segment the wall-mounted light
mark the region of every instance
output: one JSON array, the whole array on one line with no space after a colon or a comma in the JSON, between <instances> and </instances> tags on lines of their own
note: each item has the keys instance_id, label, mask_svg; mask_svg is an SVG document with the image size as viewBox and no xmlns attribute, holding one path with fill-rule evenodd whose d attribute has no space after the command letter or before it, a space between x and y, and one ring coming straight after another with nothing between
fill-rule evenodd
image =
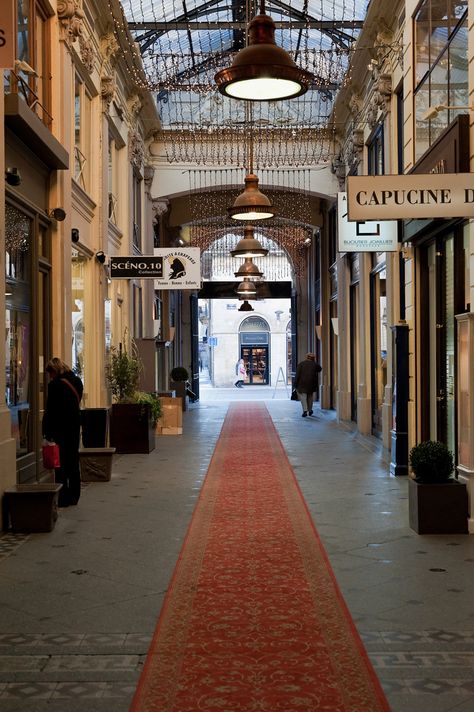
<instances>
[{"instance_id":1,"label":"wall-mounted light","mask_svg":"<svg viewBox=\"0 0 474 712\"><path fill-rule=\"evenodd\" d=\"M66 217L66 213L64 209L60 207L58 207L51 210L48 215L55 220L59 222L60 222L64 221Z\"/></svg>"},{"instance_id":2,"label":"wall-mounted light","mask_svg":"<svg viewBox=\"0 0 474 712\"><path fill-rule=\"evenodd\" d=\"M106 260L106 256L104 252L102 251L98 251L95 256L97 260L100 264L104 264Z\"/></svg>"},{"instance_id":3,"label":"wall-mounted light","mask_svg":"<svg viewBox=\"0 0 474 712\"><path fill-rule=\"evenodd\" d=\"M73 243L75 243L79 242L80 236L79 229L76 228L72 228L71 231L71 239Z\"/></svg>"},{"instance_id":4,"label":"wall-mounted light","mask_svg":"<svg viewBox=\"0 0 474 712\"><path fill-rule=\"evenodd\" d=\"M24 60L16 59L14 64L16 72L21 72L29 76L34 76L38 77L36 70Z\"/></svg>"},{"instance_id":5,"label":"wall-mounted light","mask_svg":"<svg viewBox=\"0 0 474 712\"><path fill-rule=\"evenodd\" d=\"M8 184L14 186L18 186L22 180L21 176L16 167L7 167L5 171L5 179Z\"/></svg>"},{"instance_id":6,"label":"wall-mounted light","mask_svg":"<svg viewBox=\"0 0 474 712\"><path fill-rule=\"evenodd\" d=\"M465 106L459 106L443 104L428 107L427 111L421 116L421 121L426 121L431 120L437 117L438 113L445 110L473 111L474 111L474 101L471 105Z\"/></svg>"}]
</instances>

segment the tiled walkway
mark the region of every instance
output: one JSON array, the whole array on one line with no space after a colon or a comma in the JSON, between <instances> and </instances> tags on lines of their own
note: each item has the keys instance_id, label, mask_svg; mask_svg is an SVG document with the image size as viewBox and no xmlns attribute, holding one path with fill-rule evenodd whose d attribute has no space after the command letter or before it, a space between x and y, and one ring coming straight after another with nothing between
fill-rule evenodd
<instances>
[{"instance_id":1,"label":"tiled walkway","mask_svg":"<svg viewBox=\"0 0 474 712\"><path fill-rule=\"evenodd\" d=\"M474 536L419 537L408 528L406 480L390 477L378 441L356 436L349 428L336 424L333 414L315 411L315 417L302 419L299 404L288 400L284 391L256 388L201 391L201 401L184 414L184 435L158 437L156 449L150 455L116 456L111 482L86 486L78 507L63 510L52 534L0 536L0 709L4 712L127 712L159 610L225 414L228 401L267 398L266 402L296 474L346 600L395 712L471 712L474 708Z\"/></svg>"}]
</instances>

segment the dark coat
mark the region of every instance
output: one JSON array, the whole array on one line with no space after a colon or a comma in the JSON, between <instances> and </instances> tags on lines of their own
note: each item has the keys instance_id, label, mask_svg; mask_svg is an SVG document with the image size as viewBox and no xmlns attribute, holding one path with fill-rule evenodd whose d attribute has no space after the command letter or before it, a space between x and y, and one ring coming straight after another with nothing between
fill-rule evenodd
<instances>
[{"instance_id":1,"label":"dark coat","mask_svg":"<svg viewBox=\"0 0 474 712\"><path fill-rule=\"evenodd\" d=\"M80 406L79 401L82 397L83 385L80 378L70 371L49 381L46 406L43 422L43 434L45 438L60 444L69 444L73 447L79 447L80 427ZM78 398L70 386L63 382L68 381L76 390Z\"/></svg>"},{"instance_id":2,"label":"dark coat","mask_svg":"<svg viewBox=\"0 0 474 712\"><path fill-rule=\"evenodd\" d=\"M294 385L297 391L301 393L314 393L318 387L318 373L322 370L320 365L314 361L309 359L306 359L298 364L297 366Z\"/></svg>"},{"instance_id":3,"label":"dark coat","mask_svg":"<svg viewBox=\"0 0 474 712\"><path fill-rule=\"evenodd\" d=\"M49 381L46 407L43 419L43 435L47 440L56 442L59 446L60 456L60 467L55 470L55 481L62 484L58 502L59 506L67 506L78 503L81 491L80 467L79 460L80 432L80 402L83 392L82 380L70 371ZM76 394L68 383L74 387Z\"/></svg>"}]
</instances>

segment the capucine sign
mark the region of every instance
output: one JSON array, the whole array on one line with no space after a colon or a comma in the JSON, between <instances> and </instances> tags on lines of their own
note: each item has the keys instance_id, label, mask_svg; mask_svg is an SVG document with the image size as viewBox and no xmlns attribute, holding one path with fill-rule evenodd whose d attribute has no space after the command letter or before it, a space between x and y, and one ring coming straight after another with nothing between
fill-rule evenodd
<instances>
[{"instance_id":1,"label":"capucine sign","mask_svg":"<svg viewBox=\"0 0 474 712\"><path fill-rule=\"evenodd\" d=\"M418 219L464 217L474 217L474 173L444 174L420 174L369 176L349 176L347 189L348 205L348 217L349 221L373 220Z\"/></svg>"}]
</instances>

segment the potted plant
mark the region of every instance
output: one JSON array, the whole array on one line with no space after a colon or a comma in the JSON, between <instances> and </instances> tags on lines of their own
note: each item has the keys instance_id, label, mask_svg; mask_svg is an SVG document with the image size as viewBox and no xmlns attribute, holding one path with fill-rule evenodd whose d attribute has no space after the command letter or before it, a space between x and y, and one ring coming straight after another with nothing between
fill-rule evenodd
<instances>
[{"instance_id":1,"label":"potted plant","mask_svg":"<svg viewBox=\"0 0 474 712\"><path fill-rule=\"evenodd\" d=\"M158 417L160 405L154 396L138 391L139 378L142 368L142 364L132 340L130 353L121 343L118 348L112 348L110 360L106 373L107 380L112 393L113 401L110 418L110 444L119 453L148 453L155 448L155 428Z\"/></svg>"},{"instance_id":2,"label":"potted plant","mask_svg":"<svg viewBox=\"0 0 474 712\"><path fill-rule=\"evenodd\" d=\"M452 475L454 468L454 460L453 455L446 445L441 442L428 440L420 443L412 448L409 455L409 462L414 475L409 481L409 517L410 527L420 534L447 534L468 533L468 502L466 485L460 482Z\"/></svg>"},{"instance_id":3,"label":"potted plant","mask_svg":"<svg viewBox=\"0 0 474 712\"><path fill-rule=\"evenodd\" d=\"M177 366L172 369L170 375L170 389L175 391L177 397L181 397L182 401L182 409L187 410L187 393L189 386L189 374L186 368L181 366Z\"/></svg>"}]
</instances>

